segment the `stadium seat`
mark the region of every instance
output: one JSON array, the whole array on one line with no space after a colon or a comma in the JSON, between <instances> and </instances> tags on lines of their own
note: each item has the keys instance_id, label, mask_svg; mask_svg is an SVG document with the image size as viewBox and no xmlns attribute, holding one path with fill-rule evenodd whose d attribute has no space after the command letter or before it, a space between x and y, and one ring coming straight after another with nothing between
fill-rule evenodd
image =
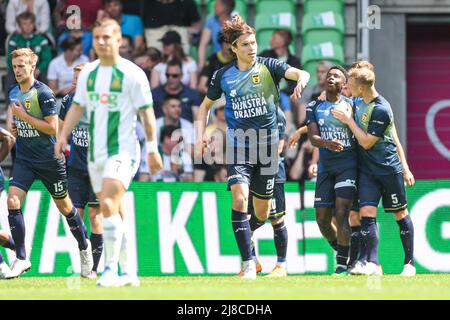
<instances>
[{"instance_id":1,"label":"stadium seat","mask_svg":"<svg viewBox=\"0 0 450 320\"><path fill-rule=\"evenodd\" d=\"M303 0L304 15L305 14L310 14L330 11L334 12L338 14L343 15L344 13L344 0Z\"/></svg>"},{"instance_id":2,"label":"stadium seat","mask_svg":"<svg viewBox=\"0 0 450 320\"><path fill-rule=\"evenodd\" d=\"M278 12L289 12L295 15L295 2L294 2L290 0L260 0L256 2L256 14L270 14Z\"/></svg>"},{"instance_id":3,"label":"stadium seat","mask_svg":"<svg viewBox=\"0 0 450 320\"><path fill-rule=\"evenodd\" d=\"M333 63L343 65L344 63L344 51L342 46L331 42L324 42L322 43L305 45L302 50L302 62L303 68L311 74L310 83L312 84L316 83L316 78L315 76L317 63L323 60L327 60Z\"/></svg>"},{"instance_id":4,"label":"stadium seat","mask_svg":"<svg viewBox=\"0 0 450 320\"><path fill-rule=\"evenodd\" d=\"M239 13L242 18L246 21L248 16L248 14L247 1L243 0L236 0L235 2L236 4L233 13ZM214 12L215 0L205 0L205 1L207 5L207 15L214 15Z\"/></svg>"},{"instance_id":5,"label":"stadium seat","mask_svg":"<svg viewBox=\"0 0 450 320\"><path fill-rule=\"evenodd\" d=\"M260 52L266 49L270 48L270 39L273 32L277 29L285 29L290 30L294 39L295 39L297 29L295 16L291 13L280 12L282 13L268 14L257 14L255 20L255 28L257 32L257 39L259 47L258 52ZM293 41L290 46L291 53L295 53L295 41Z\"/></svg>"},{"instance_id":6,"label":"stadium seat","mask_svg":"<svg viewBox=\"0 0 450 320\"><path fill-rule=\"evenodd\" d=\"M302 38L305 45L330 41L336 44L342 45L344 37L344 22L342 16L331 11L324 12L315 14L308 14L304 15L302 23Z\"/></svg>"}]
</instances>

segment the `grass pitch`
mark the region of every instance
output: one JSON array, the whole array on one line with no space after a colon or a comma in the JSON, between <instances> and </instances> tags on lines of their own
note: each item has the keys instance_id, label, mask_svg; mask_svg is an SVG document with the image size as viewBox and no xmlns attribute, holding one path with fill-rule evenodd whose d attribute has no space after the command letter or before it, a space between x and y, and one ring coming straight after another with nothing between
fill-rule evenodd
<instances>
[{"instance_id":1,"label":"grass pitch","mask_svg":"<svg viewBox=\"0 0 450 320\"><path fill-rule=\"evenodd\" d=\"M365 300L372 299L450 299L450 275L444 274L432 274L406 278L394 275L385 275L381 277L342 277L305 275L301 276L288 276L287 278L275 279L260 277L254 281L243 281L235 277L141 277L141 287L103 288L97 287L94 280L88 280L73 276L64 278L26 277L17 279L0 281L0 300L9 299L54 299L61 300L123 299L200 300L204 299L213 300L250 300L270 299L276 300L335 299Z\"/></svg>"}]
</instances>

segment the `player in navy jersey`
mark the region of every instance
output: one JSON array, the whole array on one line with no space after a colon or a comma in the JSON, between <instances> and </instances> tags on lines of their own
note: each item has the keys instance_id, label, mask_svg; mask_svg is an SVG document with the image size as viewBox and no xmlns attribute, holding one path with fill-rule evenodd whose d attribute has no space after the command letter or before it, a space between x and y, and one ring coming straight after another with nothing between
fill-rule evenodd
<instances>
[{"instance_id":1,"label":"player in navy jersey","mask_svg":"<svg viewBox=\"0 0 450 320\"><path fill-rule=\"evenodd\" d=\"M278 167L278 151L277 109L279 105L279 92L278 83L283 78L298 82L292 97L298 98L309 79L309 74L304 71L294 68L276 59L257 57L256 31L246 24L238 14L230 21L226 21L223 25L223 30L226 41L231 44L231 50L236 60L214 73L209 86L207 94L199 109L197 125L196 162L208 144L208 139L204 134L208 112L214 102L224 94L226 99L225 114L227 125L227 158L228 184L232 194L232 226L241 255L243 263L243 270L242 279L256 279L256 267L252 257L250 226L247 218L248 196L250 191L253 196L253 203L256 217L261 221L265 221L269 217L271 200L275 183L275 177Z\"/></svg>"},{"instance_id":2,"label":"player in navy jersey","mask_svg":"<svg viewBox=\"0 0 450 320\"><path fill-rule=\"evenodd\" d=\"M401 276L414 276L416 272L414 265L413 252L413 238L414 228L407 209L406 191L403 180L407 181L410 187L413 183L413 176L407 167L402 148L397 148L395 141L395 128L393 114L390 103L375 90L375 75L373 68L355 66L350 70L348 86L355 98L355 116L344 110L333 110L333 115L342 122L347 124L354 134L358 142L359 170L359 191L361 226L361 240L364 249L361 253L358 263L352 271L353 274L382 275L382 269L378 261L378 228L376 223L377 207L381 197L386 212L394 213L400 228L400 234L405 254L404 266ZM402 156L398 155L401 149Z\"/></svg>"},{"instance_id":3,"label":"player in navy jersey","mask_svg":"<svg viewBox=\"0 0 450 320\"><path fill-rule=\"evenodd\" d=\"M1 144L0 151L0 163L5 159L12 148L15 142L15 137L8 131L0 127L0 140ZM14 242L12 238L6 231L0 230L0 245L13 251L15 248ZM10 269L8 265L4 261L2 256L0 252L0 279L4 279L9 272L10 274ZM0 194L4 189L4 176L2 170L0 166Z\"/></svg>"},{"instance_id":4,"label":"player in navy jersey","mask_svg":"<svg viewBox=\"0 0 450 320\"><path fill-rule=\"evenodd\" d=\"M97 276L97 269L103 249L103 229L101 217L98 213L99 202L92 188L90 181L87 165L88 143L88 129L89 125L86 113L84 114L77 126L72 131L70 142L70 153L66 163L68 182L68 191L74 205L83 220L86 204L88 207L88 212L91 228L91 232L90 239L92 247L93 261L93 268L91 272L84 277L95 279ZM86 63L74 66L74 75L72 83L73 90L68 94L62 98L61 109L59 115L62 125L66 115L70 108L75 94L76 85L79 73Z\"/></svg>"},{"instance_id":5,"label":"player in navy jersey","mask_svg":"<svg viewBox=\"0 0 450 320\"><path fill-rule=\"evenodd\" d=\"M13 69L18 84L9 91L8 104L14 117L12 126L16 133L16 159L9 188L7 201L9 214L8 218L13 239L15 243L16 259L12 264L11 271L6 277L11 278L17 277L31 268L31 261L26 257L25 242L25 226L21 208L26 195L34 180L40 179L50 193L59 211L65 216L71 231L79 244L81 263L81 274L85 275L91 271L93 263L92 258L91 246L83 231L85 227L82 220L67 194L67 179L64 161L54 156L53 151L58 129L58 119L56 101L53 92L44 84L34 79L34 73L38 56L29 48L17 49L11 53Z\"/></svg>"},{"instance_id":6,"label":"player in navy jersey","mask_svg":"<svg viewBox=\"0 0 450 320\"><path fill-rule=\"evenodd\" d=\"M283 277L287 276L286 263L286 259L288 239L288 235L285 223L284 224L285 206L285 194L284 185L286 181L286 175L283 150L284 150L286 119L283 111L279 108L277 112L277 119L279 135L279 141L278 152L279 154L278 169L275 179L274 195L273 196L271 205L269 218L274 232L274 239L277 255L277 261L276 265L268 277ZM265 224L266 221L260 221L256 216L254 211L252 199L253 197L250 192L248 203L248 213L250 217L249 223L253 238L253 232ZM252 257L255 262L257 272L261 272L262 268L257 259L254 245L252 240Z\"/></svg>"},{"instance_id":7,"label":"player in navy jersey","mask_svg":"<svg viewBox=\"0 0 450 320\"><path fill-rule=\"evenodd\" d=\"M349 222L349 212L356 194L357 164L356 144L353 135L348 126L334 118L331 111L335 109L340 109L352 111L352 101L340 93L347 82L347 71L340 66L334 66L328 70L326 78L326 100L322 101L317 100L309 103L306 109L306 123L308 127L308 136L313 146L318 147L320 156L318 166L318 173L316 185L314 206L316 210L316 219L320 229L325 238L330 239L330 227L334 209L334 216L336 221L337 237L337 266L335 274L346 276L351 234Z\"/></svg>"}]
</instances>

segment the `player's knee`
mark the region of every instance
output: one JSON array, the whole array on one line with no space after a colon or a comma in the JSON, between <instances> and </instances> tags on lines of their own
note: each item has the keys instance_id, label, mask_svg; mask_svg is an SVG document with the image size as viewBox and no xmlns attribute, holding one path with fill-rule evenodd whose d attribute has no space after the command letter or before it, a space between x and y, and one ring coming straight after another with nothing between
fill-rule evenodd
<instances>
[{"instance_id":1,"label":"player's knee","mask_svg":"<svg viewBox=\"0 0 450 320\"><path fill-rule=\"evenodd\" d=\"M105 214L110 215L114 213L118 213L118 207L116 208L114 200L111 198L105 198L100 201L100 205L101 211Z\"/></svg>"},{"instance_id":2,"label":"player's knee","mask_svg":"<svg viewBox=\"0 0 450 320\"><path fill-rule=\"evenodd\" d=\"M408 213L407 209L404 209L404 210L397 212L393 215L395 215L395 219L398 221L403 219L404 218L408 215Z\"/></svg>"},{"instance_id":3,"label":"player's knee","mask_svg":"<svg viewBox=\"0 0 450 320\"><path fill-rule=\"evenodd\" d=\"M361 224L360 219L359 212L355 211L350 211L349 221L351 226L359 226Z\"/></svg>"},{"instance_id":4,"label":"player's knee","mask_svg":"<svg viewBox=\"0 0 450 320\"><path fill-rule=\"evenodd\" d=\"M279 224L283 222L284 221L284 217L279 218L270 220L272 226L274 226Z\"/></svg>"},{"instance_id":5,"label":"player's knee","mask_svg":"<svg viewBox=\"0 0 450 320\"><path fill-rule=\"evenodd\" d=\"M62 214L67 215L71 213L72 211L73 205L69 197L66 197L62 199L54 199L54 201L58 209Z\"/></svg>"},{"instance_id":6,"label":"player's knee","mask_svg":"<svg viewBox=\"0 0 450 320\"><path fill-rule=\"evenodd\" d=\"M8 195L7 202L8 209L20 209L21 205L19 197L15 195L10 195L12 194Z\"/></svg>"},{"instance_id":7,"label":"player's knee","mask_svg":"<svg viewBox=\"0 0 450 320\"><path fill-rule=\"evenodd\" d=\"M233 208L237 210L242 212L246 212L247 211L248 199L243 195L237 195L237 196L233 198Z\"/></svg>"}]
</instances>

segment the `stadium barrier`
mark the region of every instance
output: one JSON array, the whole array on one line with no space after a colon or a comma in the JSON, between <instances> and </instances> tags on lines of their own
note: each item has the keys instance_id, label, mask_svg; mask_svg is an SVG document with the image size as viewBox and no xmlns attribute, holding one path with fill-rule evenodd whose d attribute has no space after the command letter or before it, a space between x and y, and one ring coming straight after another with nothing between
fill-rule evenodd
<instances>
[{"instance_id":1,"label":"stadium barrier","mask_svg":"<svg viewBox=\"0 0 450 320\"><path fill-rule=\"evenodd\" d=\"M125 198L125 209L129 217L128 226L131 236L131 253L141 276L229 275L237 273L240 268L240 260L230 221L231 197L224 183L139 183L133 183ZM79 256L76 243L65 220L52 202L49 194L40 182L36 182L28 194L24 207L28 247L32 248L31 254L32 270L25 276L67 276L80 271ZM417 181L415 186L408 191L409 208L415 225L415 256L418 273L450 272L450 180L429 181ZM289 235L287 265L289 274L318 274L331 273L334 269L334 254L326 241L322 238L314 218L313 200L314 196L314 183L310 182L306 184L305 203L305 231L306 241L303 245L302 226L298 185L294 183L286 183L286 223ZM379 250L380 260L385 273L401 273L403 262L403 252L399 235L399 229L392 214L386 214L379 208L380 245ZM255 233L257 250L264 272L269 272L275 264L276 259L272 228L268 223ZM0 200L0 224L2 229L9 229L7 216L6 193L2 192ZM1 252L8 261L14 258L12 252L1 247ZM86 214L85 222L89 225ZM100 265L99 272L104 267Z\"/></svg>"}]
</instances>

